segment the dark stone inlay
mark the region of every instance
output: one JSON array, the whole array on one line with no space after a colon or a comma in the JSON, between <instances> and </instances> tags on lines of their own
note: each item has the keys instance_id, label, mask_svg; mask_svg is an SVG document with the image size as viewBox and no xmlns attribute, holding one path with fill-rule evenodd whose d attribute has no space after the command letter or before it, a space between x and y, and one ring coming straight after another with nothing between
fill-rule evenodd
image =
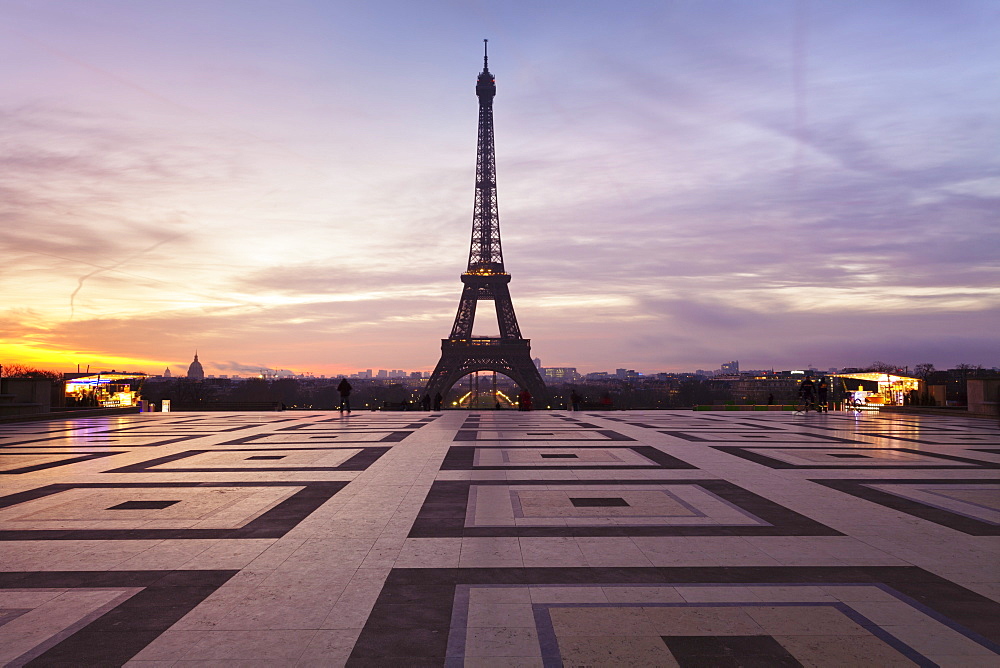
<instances>
[{"instance_id":1,"label":"dark stone inlay","mask_svg":"<svg viewBox=\"0 0 1000 668\"><path fill-rule=\"evenodd\" d=\"M53 588L76 588L143 587L141 591L123 601L114 608L55 644L44 644L14 660L15 665L40 666L123 665L167 629L173 625L236 574L238 570L201 570L197 571L102 571L0 572L0 589Z\"/></svg>"},{"instance_id":2,"label":"dark stone inlay","mask_svg":"<svg viewBox=\"0 0 1000 668\"><path fill-rule=\"evenodd\" d=\"M631 506L623 498L617 497L570 497L571 504L576 507L626 507Z\"/></svg>"},{"instance_id":3,"label":"dark stone inlay","mask_svg":"<svg viewBox=\"0 0 1000 668\"><path fill-rule=\"evenodd\" d=\"M479 438L479 431L518 431L524 427L508 425L498 425L494 427L481 425L474 427L464 426L457 431L454 441L493 441L516 442L532 441L537 439L503 437ZM633 441L637 440L613 430L603 429L596 430L567 430L562 433L568 436L546 439L550 441L581 441L592 443L594 439L573 437L574 431L578 431L588 434L598 434L602 436L608 441ZM526 436L532 434L528 432Z\"/></svg>"},{"instance_id":4,"label":"dark stone inlay","mask_svg":"<svg viewBox=\"0 0 1000 668\"><path fill-rule=\"evenodd\" d=\"M593 567L463 568L427 568L393 569L387 578L347 662L346 666L399 665L412 656L413 665L446 665L451 617L458 585L607 585L638 584L829 585L873 585L901 598L994 652L1000 649L1000 604L918 567L875 566L861 567L824 566L820 567L631 567L609 568ZM435 620L431 625L415 626L405 622L423 616Z\"/></svg>"},{"instance_id":5,"label":"dark stone inlay","mask_svg":"<svg viewBox=\"0 0 1000 668\"><path fill-rule=\"evenodd\" d=\"M244 538L280 538L344 487L349 481L309 482L288 481L284 482L261 481L257 482L145 483L94 483L54 484L0 497L0 508L11 507L28 501L53 495L71 489L113 489L172 490L176 495L179 488L243 487L300 487L301 489L241 527L229 529L35 529L0 530L0 541L25 540L126 540Z\"/></svg>"},{"instance_id":6,"label":"dark stone inlay","mask_svg":"<svg viewBox=\"0 0 1000 668\"><path fill-rule=\"evenodd\" d=\"M28 609L4 608L0 610L0 627L10 622L24 614L31 611Z\"/></svg>"},{"instance_id":7,"label":"dark stone inlay","mask_svg":"<svg viewBox=\"0 0 1000 668\"><path fill-rule=\"evenodd\" d=\"M163 509L181 502L178 500L134 500L124 502L108 508L106 510L148 510Z\"/></svg>"},{"instance_id":8,"label":"dark stone inlay","mask_svg":"<svg viewBox=\"0 0 1000 668\"><path fill-rule=\"evenodd\" d=\"M942 431L938 433L931 433L926 437L918 438L891 433L877 432L866 432L865 436L916 443L924 445L949 445L964 444L969 441L979 441L986 445L1000 445L1000 436L992 434L974 435L955 435L951 432ZM925 431L922 427L921 431Z\"/></svg>"},{"instance_id":9,"label":"dark stone inlay","mask_svg":"<svg viewBox=\"0 0 1000 668\"><path fill-rule=\"evenodd\" d=\"M784 447L772 448L761 446L709 446L715 449L774 469L835 469L840 468L859 469L918 469L922 470L979 468L986 469L1000 469L1000 463L985 462L985 461L906 448L890 448L868 447L863 449L869 451L886 451L896 453L908 453L930 458L944 460L941 465L915 464L881 464L845 465L816 463L802 464L794 464L767 456L762 450L772 449L816 451L815 447ZM950 464L946 462L956 462L966 465ZM834 453L825 453L835 457ZM857 452L851 454L857 457Z\"/></svg>"},{"instance_id":10,"label":"dark stone inlay","mask_svg":"<svg viewBox=\"0 0 1000 668\"><path fill-rule=\"evenodd\" d=\"M872 458L867 455L856 454L838 453L831 453L829 456L837 458Z\"/></svg>"},{"instance_id":11,"label":"dark stone inlay","mask_svg":"<svg viewBox=\"0 0 1000 668\"><path fill-rule=\"evenodd\" d=\"M546 453L542 453L539 457L550 459L563 458L567 459L574 458L578 458L578 455L574 454L568 454Z\"/></svg>"},{"instance_id":12,"label":"dark stone inlay","mask_svg":"<svg viewBox=\"0 0 1000 668\"><path fill-rule=\"evenodd\" d=\"M397 421L384 420L376 424L368 424L356 421L349 422L350 427L320 425L319 423L302 423L278 428L277 432L290 431L317 432L344 432L387 431L387 428L413 430L423 427L427 422ZM337 422L340 418L336 418L320 422Z\"/></svg>"},{"instance_id":13,"label":"dark stone inlay","mask_svg":"<svg viewBox=\"0 0 1000 668\"><path fill-rule=\"evenodd\" d=\"M141 473L209 472L219 473L230 472L265 471L271 472L280 471L304 472L309 471L364 471L391 448L383 447L362 447L346 448L342 447L320 448L280 447L281 450L298 450L311 452L343 449L361 450L338 466L332 467L262 467L256 468L251 466L239 467L176 467L166 468L161 465L210 452L257 452L261 450L216 448L211 450L190 450L106 471L103 473ZM269 460L280 459L285 456L267 455L245 457L244 460Z\"/></svg>"},{"instance_id":14,"label":"dark stone inlay","mask_svg":"<svg viewBox=\"0 0 1000 668\"><path fill-rule=\"evenodd\" d=\"M220 432L229 432L255 428L262 425L258 423L234 426L224 423L215 423L204 421L199 421L188 424L176 423L157 423L108 428L94 433L108 434L139 435L153 434L158 435L169 435L180 431L195 432L200 436L209 435ZM290 420L290 417L283 420Z\"/></svg>"},{"instance_id":15,"label":"dark stone inlay","mask_svg":"<svg viewBox=\"0 0 1000 668\"><path fill-rule=\"evenodd\" d=\"M802 668L802 664L775 639L768 635L756 635L742 636L660 636L681 668L700 668L710 666L718 668L735 668L755 666Z\"/></svg>"},{"instance_id":16,"label":"dark stone inlay","mask_svg":"<svg viewBox=\"0 0 1000 668\"><path fill-rule=\"evenodd\" d=\"M19 449L32 448L71 448L77 451L81 448L120 447L136 448L145 447L154 447L204 438L207 434L186 435L173 438L161 438L157 435L146 434L132 435L86 435L62 434L46 438L2 443L0 447L6 448L15 447ZM139 439L150 439L154 440L143 442L135 442Z\"/></svg>"},{"instance_id":17,"label":"dark stone inlay","mask_svg":"<svg viewBox=\"0 0 1000 668\"><path fill-rule=\"evenodd\" d=\"M1000 536L1000 525L993 524L943 509L930 506L880 490L872 488L871 485L912 485L916 484L955 485L997 484L997 480L987 479L814 479L813 482L877 504L915 516L969 535L982 536Z\"/></svg>"},{"instance_id":18,"label":"dark stone inlay","mask_svg":"<svg viewBox=\"0 0 1000 668\"><path fill-rule=\"evenodd\" d=\"M61 455L67 458L64 459L6 470L0 470L0 475L9 475L29 473L35 471L53 468L118 454L125 454L125 451L112 451L108 452L104 452L82 453L76 456L70 456L69 453L61 452L41 452L31 453L32 455L45 454ZM0 456L14 456L15 453L0 452Z\"/></svg>"},{"instance_id":19,"label":"dark stone inlay","mask_svg":"<svg viewBox=\"0 0 1000 668\"><path fill-rule=\"evenodd\" d=\"M552 537L651 536L835 536L845 535L838 531L727 481L718 479L646 480L599 480L573 481L533 480L512 482L504 481L434 481L409 533L409 538L457 537ZM582 481L591 486L609 485L608 493L619 493L613 486L661 485L696 485L769 524L732 526L720 525L643 525L639 526L607 525L470 527L465 527L470 488L474 486L515 484L519 486L529 485L580 484Z\"/></svg>"},{"instance_id":20,"label":"dark stone inlay","mask_svg":"<svg viewBox=\"0 0 1000 668\"><path fill-rule=\"evenodd\" d=\"M761 435L760 438L765 439L765 443L799 443L813 441L820 443L835 443L865 445L872 445L867 442L831 436L827 435L786 431L777 431L767 435ZM721 439L720 437L732 435L737 435L733 429L705 430L700 431L706 436L713 436L717 438L706 438L687 430L667 430L659 429L660 433L693 442L704 442L711 443L729 439Z\"/></svg>"},{"instance_id":21,"label":"dark stone inlay","mask_svg":"<svg viewBox=\"0 0 1000 668\"><path fill-rule=\"evenodd\" d=\"M735 432L747 429L774 431L782 431L779 427L750 423L733 423L726 421L691 418L684 419L664 419L661 424L654 424L647 422L636 422L629 420L617 420L629 425L645 429L658 430L681 427L685 430L706 431L718 432L716 431Z\"/></svg>"},{"instance_id":22,"label":"dark stone inlay","mask_svg":"<svg viewBox=\"0 0 1000 668\"><path fill-rule=\"evenodd\" d=\"M318 434L311 434L307 431L294 434L304 439L300 441L264 442L259 441L275 435L287 436L288 434L267 433L246 436L220 443L219 446L236 445L266 445L281 448L286 445L299 445L311 443L315 440L336 439L338 445L349 443L354 444L368 444L377 443L400 442L415 432L409 431L401 431L382 429L375 429L364 431L353 431L322 432ZM386 433L386 435L376 440L350 440L350 436L357 434L370 434L372 433Z\"/></svg>"},{"instance_id":23,"label":"dark stone inlay","mask_svg":"<svg viewBox=\"0 0 1000 668\"><path fill-rule=\"evenodd\" d=\"M542 470L565 469L617 470L656 469L696 469L697 467L651 446L628 445L630 446L615 446L626 448L651 461L652 464L609 465L605 464L584 464L579 462L565 463L554 463L550 465L516 465L512 464L487 466L478 466L474 465L476 446L451 446L439 470ZM605 444L573 444L573 449L597 448L601 449L610 447ZM541 458L562 459L579 458L575 455L561 454L557 456L553 453L541 454ZM521 449L537 449L537 446L502 446L506 450Z\"/></svg>"}]
</instances>

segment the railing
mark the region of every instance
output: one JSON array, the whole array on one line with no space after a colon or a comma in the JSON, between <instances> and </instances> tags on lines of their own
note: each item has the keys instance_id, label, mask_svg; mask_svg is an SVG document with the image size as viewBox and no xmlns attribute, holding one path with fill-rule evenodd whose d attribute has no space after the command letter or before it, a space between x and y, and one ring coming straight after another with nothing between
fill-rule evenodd
<instances>
[{"instance_id":1,"label":"railing","mask_svg":"<svg viewBox=\"0 0 1000 668\"><path fill-rule=\"evenodd\" d=\"M530 346L530 340L526 339L482 338L459 339L443 339L441 343L445 346L465 346L469 345L482 346L515 346L519 347Z\"/></svg>"}]
</instances>

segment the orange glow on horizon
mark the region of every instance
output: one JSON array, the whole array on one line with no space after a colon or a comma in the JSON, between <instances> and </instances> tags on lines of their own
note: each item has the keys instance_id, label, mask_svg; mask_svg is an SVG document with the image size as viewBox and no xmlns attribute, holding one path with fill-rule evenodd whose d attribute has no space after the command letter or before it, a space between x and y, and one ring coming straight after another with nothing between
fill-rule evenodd
<instances>
[{"instance_id":1,"label":"orange glow on horizon","mask_svg":"<svg viewBox=\"0 0 1000 668\"><path fill-rule=\"evenodd\" d=\"M15 364L63 373L76 371L78 363L82 372L89 366L91 372L114 370L145 373L151 376L159 376L168 365L175 377L183 377L193 357L180 361L111 355L94 351L74 351L27 344L9 343L0 343L0 366ZM288 368L296 374L308 374L318 377L325 374L328 378L353 375L366 369L336 365L317 365L302 369L296 365L290 366L277 362L270 365L269 369ZM205 359L205 350L198 354L208 376L237 375L245 377L255 375L248 371L237 371L215 367ZM430 368L420 369L413 368L406 371L430 371Z\"/></svg>"},{"instance_id":2,"label":"orange glow on horizon","mask_svg":"<svg viewBox=\"0 0 1000 668\"><path fill-rule=\"evenodd\" d=\"M160 361L111 355L90 351L75 351L43 347L29 344L20 344L2 343L0 347L0 364L4 365L16 363L45 370L64 372L76 371L77 364L84 370L89 365L92 371L112 369L134 371L144 371L151 374L161 373L166 364Z\"/></svg>"}]
</instances>

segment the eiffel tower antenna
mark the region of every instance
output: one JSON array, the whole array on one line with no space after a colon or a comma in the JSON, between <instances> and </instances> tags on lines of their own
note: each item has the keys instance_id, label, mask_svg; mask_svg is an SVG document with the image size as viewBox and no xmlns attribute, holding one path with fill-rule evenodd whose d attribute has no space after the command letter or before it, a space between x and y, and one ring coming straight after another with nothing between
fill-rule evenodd
<instances>
[{"instance_id":1,"label":"eiffel tower antenna","mask_svg":"<svg viewBox=\"0 0 1000 668\"><path fill-rule=\"evenodd\" d=\"M484 40L484 67L477 80L476 92L479 102L479 115L475 193L471 242L467 271L461 275L463 291L450 337L442 340L442 355L427 385L427 395L433 399L437 393L443 397L460 378L478 371L490 371L506 375L531 394L536 405L541 405L546 395L545 384L530 357L530 340L522 337L514 311L508 287L511 276L505 271L501 243L497 200L493 113L492 103L496 93L495 78L488 68L488 40ZM480 300L494 301L500 333L499 337L474 337L473 330L477 305Z\"/></svg>"}]
</instances>

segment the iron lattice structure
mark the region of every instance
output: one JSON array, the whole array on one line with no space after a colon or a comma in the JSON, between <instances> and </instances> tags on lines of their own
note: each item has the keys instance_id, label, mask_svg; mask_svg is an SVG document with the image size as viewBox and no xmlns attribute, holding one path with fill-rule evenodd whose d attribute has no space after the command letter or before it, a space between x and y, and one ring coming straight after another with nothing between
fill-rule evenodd
<instances>
[{"instance_id":1,"label":"iron lattice structure","mask_svg":"<svg viewBox=\"0 0 1000 668\"><path fill-rule=\"evenodd\" d=\"M540 404L546 397L545 384L530 357L530 340L522 338L508 288L511 277L504 269L497 201L493 111L493 102L496 92L495 78L488 68L488 54L484 48L484 67L477 80L476 90L479 106L476 181L471 242L467 271L460 276L464 287L450 337L442 340L442 355L428 383L427 392L432 399L437 393L444 397L454 384L465 375L479 371L493 371L508 376ZM477 303L482 300L494 301L499 327L499 337L476 337L473 332Z\"/></svg>"}]
</instances>

